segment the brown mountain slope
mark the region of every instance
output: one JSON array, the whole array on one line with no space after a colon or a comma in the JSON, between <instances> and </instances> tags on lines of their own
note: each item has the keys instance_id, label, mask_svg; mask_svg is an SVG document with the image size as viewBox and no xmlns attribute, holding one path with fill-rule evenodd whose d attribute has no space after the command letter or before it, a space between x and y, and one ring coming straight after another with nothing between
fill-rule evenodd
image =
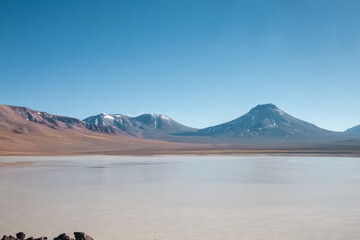
<instances>
[{"instance_id":1,"label":"brown mountain slope","mask_svg":"<svg viewBox=\"0 0 360 240\"><path fill-rule=\"evenodd\" d=\"M89 130L96 132L108 133L115 135L127 135L118 129L110 127L104 126L93 126L82 121L78 119L69 117L54 115L44 112L37 111L24 107L13 106L5 105L0 105L0 123L5 127L11 129L15 133L31 133L45 130L44 126L50 128L58 130L74 130L82 132L89 133Z\"/></svg>"},{"instance_id":2,"label":"brown mountain slope","mask_svg":"<svg viewBox=\"0 0 360 240\"><path fill-rule=\"evenodd\" d=\"M190 146L185 144L148 140L138 139L131 137L120 131L107 127L88 126L83 121L73 118L53 115L43 112L36 111L23 107L19 107L4 105L0 105L0 155L41 155L74 154L79 154L114 151L130 151L143 150L179 149Z\"/></svg>"}]
</instances>

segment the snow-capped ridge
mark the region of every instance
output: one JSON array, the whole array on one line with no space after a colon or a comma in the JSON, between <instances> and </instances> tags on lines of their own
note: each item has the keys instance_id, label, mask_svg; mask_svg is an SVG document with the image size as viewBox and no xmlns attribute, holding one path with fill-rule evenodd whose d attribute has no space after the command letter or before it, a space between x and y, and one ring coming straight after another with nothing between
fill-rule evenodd
<instances>
[{"instance_id":1,"label":"snow-capped ridge","mask_svg":"<svg viewBox=\"0 0 360 240\"><path fill-rule=\"evenodd\" d=\"M120 129L130 135L138 137L147 138L157 138L160 136L175 134L183 132L191 132L195 131L195 129L187 127L173 120L169 117L165 115L159 114L143 114L133 117L125 115L119 114L111 114L101 113L84 119L85 122L97 125L98 126L109 126L114 127Z\"/></svg>"}]
</instances>

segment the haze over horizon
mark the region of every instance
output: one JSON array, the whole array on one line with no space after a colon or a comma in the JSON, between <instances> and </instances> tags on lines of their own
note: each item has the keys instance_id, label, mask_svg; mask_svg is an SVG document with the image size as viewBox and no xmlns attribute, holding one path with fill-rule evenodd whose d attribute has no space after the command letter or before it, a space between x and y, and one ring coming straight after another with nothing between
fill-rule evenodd
<instances>
[{"instance_id":1,"label":"haze over horizon","mask_svg":"<svg viewBox=\"0 0 360 240\"><path fill-rule=\"evenodd\" d=\"M0 4L0 79L1 85L0 104L17 105L55 114L75 117L81 119L103 112L127 114L134 116L144 113L164 114L185 125L198 128L207 127L232 120L246 113L258 104L272 103L291 115L330 130L341 131L360 124L359 91L360 63L360 2L327 0L311 1L175 1L34 1L2 0Z\"/></svg>"}]
</instances>

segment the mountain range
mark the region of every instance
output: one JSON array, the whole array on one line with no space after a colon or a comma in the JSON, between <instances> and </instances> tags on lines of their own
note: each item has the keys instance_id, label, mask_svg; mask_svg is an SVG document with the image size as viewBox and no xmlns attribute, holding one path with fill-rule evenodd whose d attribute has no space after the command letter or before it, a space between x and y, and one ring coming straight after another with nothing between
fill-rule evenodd
<instances>
[{"instance_id":1,"label":"mountain range","mask_svg":"<svg viewBox=\"0 0 360 240\"><path fill-rule=\"evenodd\" d=\"M174 139L180 139L183 137L197 137L216 139L221 142L223 140L231 141L244 140L260 141L263 140L289 141L294 140L298 141L313 140L332 140L348 138L350 135L339 132L335 132L323 129L318 127L313 124L298 119L286 113L272 104L262 104L253 108L246 114L234 120L222 124L202 129L191 128L183 125L164 115L152 114L145 114L135 117L131 117L120 114L107 114L103 113L83 119L89 126L94 125L101 128L110 127L116 131L125 133L132 136L136 137L154 139L164 139L168 140L170 135Z\"/></svg>"},{"instance_id":2,"label":"mountain range","mask_svg":"<svg viewBox=\"0 0 360 240\"><path fill-rule=\"evenodd\" d=\"M54 115L44 112L36 111L25 107L21 107L5 105L0 105L0 155L47 155L88 154L93 153L100 154L121 152L122 154L135 152L140 154L143 151L148 152L155 151L164 151L170 149L192 148L197 146L193 144L189 146L185 144L135 138L116 128L111 126L101 126L87 123L81 120L74 118Z\"/></svg>"},{"instance_id":3,"label":"mountain range","mask_svg":"<svg viewBox=\"0 0 360 240\"><path fill-rule=\"evenodd\" d=\"M188 149L208 147L215 144L228 144L237 145L246 143L255 144L278 142L300 142L305 143L351 141L356 143L360 137L359 125L344 132L335 132L323 129L294 117L286 113L272 104L263 104L253 108L246 114L234 120L221 124L201 129L192 128L181 124L167 116L158 114L144 114L136 117L132 117L121 114L109 114L103 113L80 120L75 118L55 115L23 107L4 105L0 105L0 152L30 151L32 149L39 149L38 152L53 149L59 152L75 149L79 153L83 151L104 151L131 150L138 151L145 149Z\"/></svg>"},{"instance_id":4,"label":"mountain range","mask_svg":"<svg viewBox=\"0 0 360 240\"><path fill-rule=\"evenodd\" d=\"M125 133L131 136L142 138L146 138L159 139L164 138L168 136L185 132L192 132L196 131L196 129L185 126L164 115L154 114L143 114L136 117L132 117L120 114L111 114L101 113L101 114L89 117L83 120L89 126L106 127L110 127L117 130L117 131Z\"/></svg>"}]
</instances>

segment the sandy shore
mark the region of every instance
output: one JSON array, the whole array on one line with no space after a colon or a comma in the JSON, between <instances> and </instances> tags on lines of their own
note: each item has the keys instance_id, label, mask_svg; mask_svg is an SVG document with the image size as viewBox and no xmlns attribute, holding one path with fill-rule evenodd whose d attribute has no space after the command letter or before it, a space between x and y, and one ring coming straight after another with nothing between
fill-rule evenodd
<instances>
[{"instance_id":1,"label":"sandy shore","mask_svg":"<svg viewBox=\"0 0 360 240\"><path fill-rule=\"evenodd\" d=\"M101 155L137 156L171 155L267 155L302 156L333 156L356 157L360 157L360 150L352 149L322 149L318 150L310 149L169 149L165 150L163 149L159 150L155 149L154 150L146 149L137 149L133 150L118 150L96 151L90 151L58 152L54 151L48 152L0 152L0 156L78 156ZM11 163L0 163L0 167ZM21 161L15 164L22 164ZM25 163L29 165L29 162Z\"/></svg>"}]
</instances>

